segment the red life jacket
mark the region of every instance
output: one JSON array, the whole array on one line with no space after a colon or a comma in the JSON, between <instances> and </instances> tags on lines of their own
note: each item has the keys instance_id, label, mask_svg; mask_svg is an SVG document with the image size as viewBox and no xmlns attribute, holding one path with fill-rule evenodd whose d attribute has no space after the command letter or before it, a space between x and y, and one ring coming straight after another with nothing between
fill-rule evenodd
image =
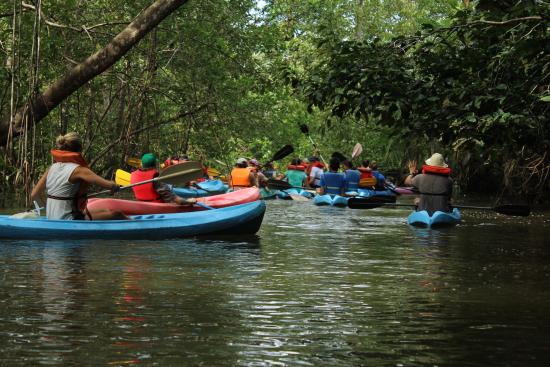
<instances>
[{"instance_id":1,"label":"red life jacket","mask_svg":"<svg viewBox=\"0 0 550 367\"><path fill-rule=\"evenodd\" d=\"M449 176L451 173L451 168L447 167L433 166L427 165L423 165L422 169L422 173L425 174L432 174L444 176Z\"/></svg>"},{"instance_id":2,"label":"red life jacket","mask_svg":"<svg viewBox=\"0 0 550 367\"><path fill-rule=\"evenodd\" d=\"M75 152L53 149L50 151L54 161L60 163L75 163L82 167L89 168L88 164L79 152ZM83 213L86 208L87 202L87 198L86 193L89 185L85 182L81 180L79 189L75 197L71 198L63 199L66 200L73 200L72 209L74 213Z\"/></svg>"},{"instance_id":3,"label":"red life jacket","mask_svg":"<svg viewBox=\"0 0 550 367\"><path fill-rule=\"evenodd\" d=\"M315 162L309 164L307 168L307 175L309 176L313 167L317 167L323 169L324 171L325 165L319 161L315 161Z\"/></svg>"},{"instance_id":4,"label":"red life jacket","mask_svg":"<svg viewBox=\"0 0 550 367\"><path fill-rule=\"evenodd\" d=\"M164 202L154 188L153 181L149 183L132 187L132 189L137 200L141 201L154 202ZM142 170L140 169L131 173L131 177L130 182L132 184L152 179L158 176L158 171L155 169Z\"/></svg>"},{"instance_id":5,"label":"red life jacket","mask_svg":"<svg viewBox=\"0 0 550 367\"><path fill-rule=\"evenodd\" d=\"M306 169L306 167L302 165L293 165L289 164L287 167L288 170L290 170L305 171Z\"/></svg>"},{"instance_id":6,"label":"red life jacket","mask_svg":"<svg viewBox=\"0 0 550 367\"><path fill-rule=\"evenodd\" d=\"M373 171L369 168L362 167L358 167L357 169L360 173L361 174L360 179L369 178L373 177L372 172Z\"/></svg>"}]
</instances>

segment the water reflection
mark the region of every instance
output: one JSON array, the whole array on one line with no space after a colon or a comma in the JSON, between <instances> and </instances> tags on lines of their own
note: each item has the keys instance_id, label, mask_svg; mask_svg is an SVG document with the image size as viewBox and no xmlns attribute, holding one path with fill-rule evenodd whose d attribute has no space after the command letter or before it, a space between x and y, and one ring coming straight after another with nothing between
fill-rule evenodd
<instances>
[{"instance_id":1,"label":"water reflection","mask_svg":"<svg viewBox=\"0 0 550 367\"><path fill-rule=\"evenodd\" d=\"M44 364L65 365L320 365L324 366L467 365L536 365L548 355L550 288L550 248L544 244L549 231L544 218L528 219L538 225L475 213L464 213L465 221L455 228L420 229L406 225L408 210L396 209L351 210L336 208L321 208L303 203L270 201L264 224L257 237L215 237L162 241L105 241L61 242L3 241L0 245L0 338L4 364L12 366Z\"/></svg>"}]
</instances>

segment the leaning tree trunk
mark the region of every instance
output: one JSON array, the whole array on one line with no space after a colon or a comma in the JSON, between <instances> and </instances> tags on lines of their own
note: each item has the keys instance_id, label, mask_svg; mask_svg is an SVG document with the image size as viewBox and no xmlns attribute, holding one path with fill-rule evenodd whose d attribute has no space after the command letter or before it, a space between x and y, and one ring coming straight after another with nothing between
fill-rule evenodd
<instances>
[{"instance_id":1,"label":"leaning tree trunk","mask_svg":"<svg viewBox=\"0 0 550 367\"><path fill-rule=\"evenodd\" d=\"M80 87L110 67L123 56L136 44L165 18L188 1L186 0L157 0L141 13L121 32L106 46L100 51L90 56L48 87L44 92L17 109L12 124L12 136L20 135L24 131L25 122L28 122L27 128L40 121L52 110ZM11 116L0 123L0 146L5 146L8 140Z\"/></svg>"}]
</instances>

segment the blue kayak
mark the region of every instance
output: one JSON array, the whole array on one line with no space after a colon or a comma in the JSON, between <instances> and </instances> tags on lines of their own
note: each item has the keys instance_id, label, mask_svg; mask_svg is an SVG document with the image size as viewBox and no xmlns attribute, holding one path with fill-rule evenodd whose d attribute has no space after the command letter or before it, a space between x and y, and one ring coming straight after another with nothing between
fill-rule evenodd
<instances>
[{"instance_id":1,"label":"blue kayak","mask_svg":"<svg viewBox=\"0 0 550 367\"><path fill-rule=\"evenodd\" d=\"M177 195L184 198L193 197L200 197L216 195L224 193L228 191L228 186L224 184L221 180L209 180L202 182L198 183L199 188L181 187L175 187L171 190Z\"/></svg>"},{"instance_id":2,"label":"blue kayak","mask_svg":"<svg viewBox=\"0 0 550 367\"><path fill-rule=\"evenodd\" d=\"M256 233L260 228L266 208L264 201L256 201L251 203L210 210L181 213L131 216L132 220L100 220L96 221L78 220L49 220L44 217L33 219L18 219L10 216L0 215L0 238L19 239L138 239L154 240L204 235L243 235Z\"/></svg>"},{"instance_id":3,"label":"blue kayak","mask_svg":"<svg viewBox=\"0 0 550 367\"><path fill-rule=\"evenodd\" d=\"M324 195L318 195L313 199L313 203L316 205L321 206L325 205L346 207L349 199L348 197L344 197L339 195L334 195L326 194Z\"/></svg>"},{"instance_id":4,"label":"blue kayak","mask_svg":"<svg viewBox=\"0 0 550 367\"><path fill-rule=\"evenodd\" d=\"M260 192L261 199L265 200L276 199L279 192L278 190L269 190L265 188L262 188L261 187Z\"/></svg>"},{"instance_id":5,"label":"blue kayak","mask_svg":"<svg viewBox=\"0 0 550 367\"><path fill-rule=\"evenodd\" d=\"M290 200L293 198L289 195L299 195L308 198L312 198L313 194L312 193L302 189L291 188L283 191L284 190L279 190L277 193L277 197L280 199Z\"/></svg>"},{"instance_id":6,"label":"blue kayak","mask_svg":"<svg viewBox=\"0 0 550 367\"><path fill-rule=\"evenodd\" d=\"M448 212L436 211L431 217L427 211L415 211L409 215L408 220L408 224L415 226L427 227L446 226L450 226L458 224L461 220L461 215L458 209L454 208L452 212Z\"/></svg>"}]
</instances>

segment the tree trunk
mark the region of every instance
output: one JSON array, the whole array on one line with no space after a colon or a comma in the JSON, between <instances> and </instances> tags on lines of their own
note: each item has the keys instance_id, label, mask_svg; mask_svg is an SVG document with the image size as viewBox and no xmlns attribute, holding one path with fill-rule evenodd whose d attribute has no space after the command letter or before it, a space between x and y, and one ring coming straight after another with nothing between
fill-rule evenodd
<instances>
[{"instance_id":1,"label":"tree trunk","mask_svg":"<svg viewBox=\"0 0 550 367\"><path fill-rule=\"evenodd\" d=\"M17 109L12 123L13 128L12 132L15 137L24 131L25 121L28 120L28 128L42 120L52 110L75 91L90 80L109 68L123 56L149 32L153 29L165 18L188 1L186 0L157 0L141 13L103 49L90 56L48 87L44 92ZM0 123L0 146L5 146L8 140L11 116Z\"/></svg>"}]
</instances>

